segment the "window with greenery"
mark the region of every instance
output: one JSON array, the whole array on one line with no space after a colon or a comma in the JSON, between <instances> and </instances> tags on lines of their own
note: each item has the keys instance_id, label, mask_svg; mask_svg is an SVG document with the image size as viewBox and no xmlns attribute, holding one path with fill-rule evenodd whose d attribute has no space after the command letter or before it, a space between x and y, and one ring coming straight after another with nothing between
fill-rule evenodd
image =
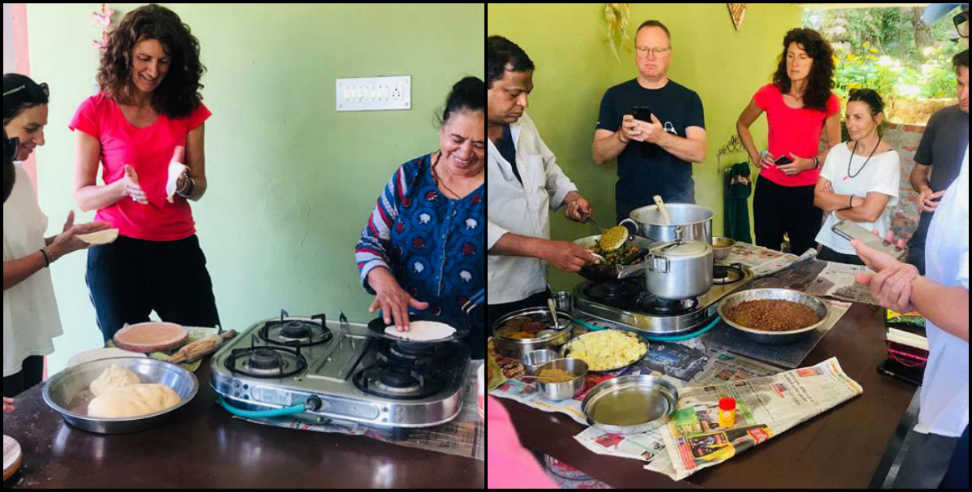
<instances>
[{"instance_id":1,"label":"window with greenery","mask_svg":"<svg viewBox=\"0 0 972 492\"><path fill-rule=\"evenodd\" d=\"M886 8L808 8L804 10L803 25L817 30L831 43L836 57L835 80L835 92L845 105L848 91L853 88L870 88L879 92L886 103L886 115L890 121L924 125L932 113L945 106L956 103L955 73L951 64L952 56L965 48L960 44L949 14L931 25L924 24L920 19L924 7Z\"/></svg>"}]
</instances>

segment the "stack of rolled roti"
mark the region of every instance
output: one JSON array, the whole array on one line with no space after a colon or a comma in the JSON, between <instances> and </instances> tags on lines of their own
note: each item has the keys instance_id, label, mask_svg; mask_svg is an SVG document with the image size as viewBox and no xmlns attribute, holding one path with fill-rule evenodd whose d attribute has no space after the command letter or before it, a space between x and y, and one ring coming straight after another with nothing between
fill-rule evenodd
<instances>
[{"instance_id":1,"label":"stack of rolled roti","mask_svg":"<svg viewBox=\"0 0 972 492\"><path fill-rule=\"evenodd\" d=\"M171 407L179 403L181 399L177 393L166 385L155 383L142 383L137 374L132 371L117 364L113 364L106 369L90 384L89 388L96 397L88 404L88 415L92 417L109 418L133 417L155 413Z\"/></svg>"}]
</instances>

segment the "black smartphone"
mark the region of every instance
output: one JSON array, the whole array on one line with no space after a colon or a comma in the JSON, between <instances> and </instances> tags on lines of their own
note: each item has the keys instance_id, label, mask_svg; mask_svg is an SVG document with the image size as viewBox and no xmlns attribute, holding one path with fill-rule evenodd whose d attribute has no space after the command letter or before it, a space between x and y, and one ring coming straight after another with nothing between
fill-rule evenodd
<instances>
[{"instance_id":1,"label":"black smartphone","mask_svg":"<svg viewBox=\"0 0 972 492\"><path fill-rule=\"evenodd\" d=\"M632 114L634 118L643 121L651 123L651 118L652 112L649 106L634 106L632 109Z\"/></svg>"},{"instance_id":2,"label":"black smartphone","mask_svg":"<svg viewBox=\"0 0 972 492\"><path fill-rule=\"evenodd\" d=\"M786 155L783 155L774 162L774 164L778 166L781 165L789 164L793 162L793 160Z\"/></svg>"}]
</instances>

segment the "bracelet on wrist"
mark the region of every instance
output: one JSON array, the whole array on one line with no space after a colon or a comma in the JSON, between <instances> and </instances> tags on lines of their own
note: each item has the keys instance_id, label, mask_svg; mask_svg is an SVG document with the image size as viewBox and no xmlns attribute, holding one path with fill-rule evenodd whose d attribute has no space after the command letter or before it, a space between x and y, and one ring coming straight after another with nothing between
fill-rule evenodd
<instances>
[{"instance_id":1,"label":"bracelet on wrist","mask_svg":"<svg viewBox=\"0 0 972 492\"><path fill-rule=\"evenodd\" d=\"M50 259L44 248L41 248L40 251L42 254L44 258L45 262L45 267L49 267L50 263Z\"/></svg>"}]
</instances>

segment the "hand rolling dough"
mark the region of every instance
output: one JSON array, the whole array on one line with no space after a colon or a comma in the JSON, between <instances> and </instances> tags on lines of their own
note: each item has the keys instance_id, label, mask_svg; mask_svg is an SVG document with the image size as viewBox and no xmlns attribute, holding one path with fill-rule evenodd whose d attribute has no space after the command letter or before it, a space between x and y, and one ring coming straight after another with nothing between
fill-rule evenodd
<instances>
[{"instance_id":1,"label":"hand rolling dough","mask_svg":"<svg viewBox=\"0 0 972 492\"><path fill-rule=\"evenodd\" d=\"M88 415L92 417L107 418L119 418L140 416L158 412L178 404L181 400L178 394L166 385L155 383L146 383L142 384L134 384L112 389L93 399L88 405Z\"/></svg>"},{"instance_id":2,"label":"hand rolling dough","mask_svg":"<svg viewBox=\"0 0 972 492\"><path fill-rule=\"evenodd\" d=\"M112 389L129 385L142 383L140 379L136 373L118 364L112 364L107 368L90 384L90 391L97 397Z\"/></svg>"}]
</instances>

